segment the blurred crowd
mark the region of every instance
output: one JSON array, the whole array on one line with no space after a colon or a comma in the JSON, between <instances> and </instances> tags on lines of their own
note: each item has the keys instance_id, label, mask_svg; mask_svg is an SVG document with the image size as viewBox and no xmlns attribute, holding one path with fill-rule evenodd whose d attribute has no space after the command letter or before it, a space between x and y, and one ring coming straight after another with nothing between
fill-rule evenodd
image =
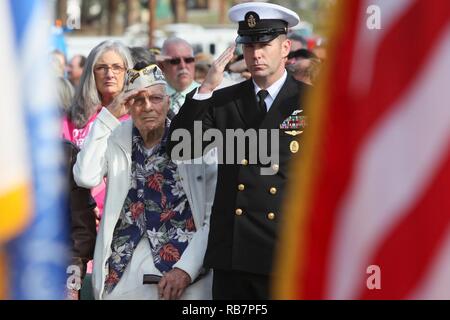
<instances>
[{"instance_id":1,"label":"blurred crowd","mask_svg":"<svg viewBox=\"0 0 450 320\"><path fill-rule=\"evenodd\" d=\"M203 52L194 52L192 46L186 41L180 38L172 38L165 41L162 48L126 47L118 43L110 43L111 46L123 46L131 56L133 65L138 62L144 62L148 64L156 64L161 67L168 80L173 93L179 93L183 96L202 83L214 60L211 54ZM87 64L88 58L80 54L76 54L71 57L65 57L61 51L56 49L50 53L54 73L58 78L58 101L63 115L70 117L74 95L80 86L86 86L85 81L81 84L82 74ZM298 80L311 85L315 83L320 71L322 63L326 60L326 51L323 45L311 47L303 36L293 33L287 36L291 41L291 48L286 65L287 71ZM237 83L250 78L242 53L241 49L237 47L233 58L225 69L224 80L221 88ZM184 100L177 100L171 108L175 114ZM83 127L87 124L77 123L78 127ZM92 59L94 49L89 53ZM183 56L190 59L177 59ZM120 86L115 94L121 91ZM126 67L132 68L132 64ZM87 70L86 74L93 70ZM75 141L80 146L79 142Z\"/></svg>"}]
</instances>

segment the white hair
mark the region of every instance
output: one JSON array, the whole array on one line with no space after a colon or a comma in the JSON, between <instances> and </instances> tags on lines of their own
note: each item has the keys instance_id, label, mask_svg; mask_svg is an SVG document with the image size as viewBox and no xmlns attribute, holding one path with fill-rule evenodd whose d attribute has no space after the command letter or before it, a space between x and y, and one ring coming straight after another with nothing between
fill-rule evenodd
<instances>
[{"instance_id":1,"label":"white hair","mask_svg":"<svg viewBox=\"0 0 450 320\"><path fill-rule=\"evenodd\" d=\"M170 37L164 41L161 51L162 56L163 55L167 55L168 47L172 46L173 45L182 45L190 49L191 50L191 54L193 57L193 49L190 43L183 39L178 37Z\"/></svg>"}]
</instances>

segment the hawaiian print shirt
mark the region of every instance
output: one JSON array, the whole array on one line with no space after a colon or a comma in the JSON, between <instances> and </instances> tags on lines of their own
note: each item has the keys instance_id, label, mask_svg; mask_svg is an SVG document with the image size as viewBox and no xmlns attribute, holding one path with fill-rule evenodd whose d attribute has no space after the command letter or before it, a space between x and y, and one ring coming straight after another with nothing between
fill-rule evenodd
<instances>
[{"instance_id":1,"label":"hawaiian print shirt","mask_svg":"<svg viewBox=\"0 0 450 320\"><path fill-rule=\"evenodd\" d=\"M176 164L171 161L166 153L166 144L168 132L167 126L162 142L153 148L150 152L144 148L143 140L137 128L133 126L132 141L131 187L126 198L118 221L115 227L111 247L112 253L107 262L109 272L105 281L105 292L110 293L118 283L132 257L134 251L142 237L148 238L155 266L162 272L169 271L180 258L196 230L190 206L180 180Z\"/></svg>"}]
</instances>

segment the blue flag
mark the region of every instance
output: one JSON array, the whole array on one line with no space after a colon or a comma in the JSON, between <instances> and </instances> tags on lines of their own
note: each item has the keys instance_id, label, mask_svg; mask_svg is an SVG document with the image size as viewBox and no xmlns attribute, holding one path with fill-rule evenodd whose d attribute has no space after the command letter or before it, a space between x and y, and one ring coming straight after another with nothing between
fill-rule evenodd
<instances>
[{"instance_id":1,"label":"blue flag","mask_svg":"<svg viewBox=\"0 0 450 320\"><path fill-rule=\"evenodd\" d=\"M50 33L50 22L48 2L37 0L7 0L0 5L3 15L9 15L8 19L0 21L0 25L9 22L8 28L0 28L0 30L9 30L13 34L9 36L12 43L2 43L2 47L7 48L13 53L8 64L12 66L12 73L2 77L15 78L18 90L14 100L22 116L23 129L20 133L26 140L14 142L24 144L24 154L30 187L20 194L20 201L30 204L29 214L20 213L28 218L5 245L3 252L8 261L6 268L8 272L6 297L12 299L62 299L66 278L65 271L68 259L67 232L66 183L63 167L64 163L62 145L60 141L60 120L58 110L51 93L55 91L52 76L52 70L49 63ZM17 138L14 134L2 132L12 139ZM18 212L11 208L13 216ZM3 123L9 119L2 118ZM0 90L7 90L3 86Z\"/></svg>"}]
</instances>

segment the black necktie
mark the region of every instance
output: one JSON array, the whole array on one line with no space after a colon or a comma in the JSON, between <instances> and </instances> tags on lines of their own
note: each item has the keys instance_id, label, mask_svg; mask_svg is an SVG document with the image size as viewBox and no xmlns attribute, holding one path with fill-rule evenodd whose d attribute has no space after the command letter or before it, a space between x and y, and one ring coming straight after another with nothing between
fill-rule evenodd
<instances>
[{"instance_id":1,"label":"black necktie","mask_svg":"<svg viewBox=\"0 0 450 320\"><path fill-rule=\"evenodd\" d=\"M258 103L258 107L261 115L263 117L266 115L267 109L265 101L265 99L268 95L269 94L267 90L261 90L259 91L258 91L257 95L259 99Z\"/></svg>"}]
</instances>

